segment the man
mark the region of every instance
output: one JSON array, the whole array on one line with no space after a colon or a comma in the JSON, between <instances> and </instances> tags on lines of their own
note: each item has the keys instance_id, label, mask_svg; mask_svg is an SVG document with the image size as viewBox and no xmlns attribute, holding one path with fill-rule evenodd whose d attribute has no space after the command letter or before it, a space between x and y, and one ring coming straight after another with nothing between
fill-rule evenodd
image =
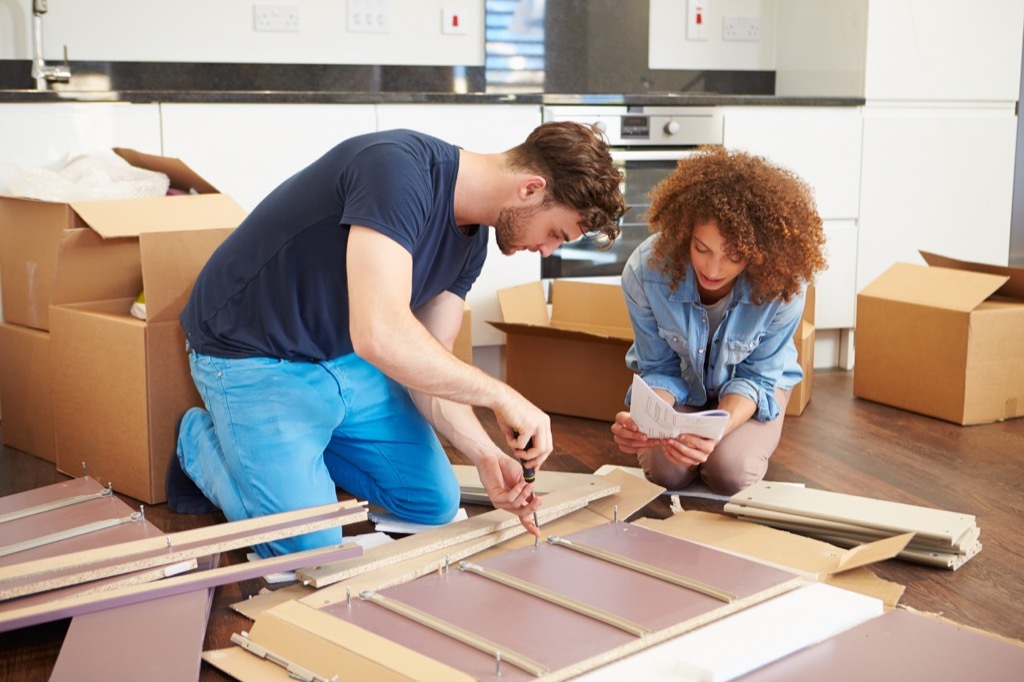
<instances>
[{"instance_id":1,"label":"man","mask_svg":"<svg viewBox=\"0 0 1024 682\"><path fill-rule=\"evenodd\" d=\"M613 241L625 206L607 146L592 130L575 123L542 124L521 145L500 154L476 154L408 129L349 138L275 189L215 252L201 272L182 316L193 378L207 409L190 408L180 424L177 452L167 479L171 510L193 512L210 500L232 521L337 501L335 485L413 522L444 523L452 519L459 506L459 488L435 429L472 461L494 506L517 514L529 532L540 534L530 518L539 505L517 459L507 456L487 434L471 409L478 405L492 410L514 455L538 470L553 449L549 417L511 388L450 354L462 319L464 297L479 274L486 256L489 225L505 255L526 249L548 255L561 244L586 236ZM256 547L262 557L341 542L341 529L331 529Z\"/></svg>"}]
</instances>

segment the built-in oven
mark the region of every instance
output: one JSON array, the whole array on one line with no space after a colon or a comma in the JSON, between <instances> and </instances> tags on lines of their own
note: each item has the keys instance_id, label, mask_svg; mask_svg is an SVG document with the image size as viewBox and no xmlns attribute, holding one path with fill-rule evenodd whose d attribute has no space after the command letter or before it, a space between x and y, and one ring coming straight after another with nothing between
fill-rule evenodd
<instances>
[{"instance_id":1,"label":"built-in oven","mask_svg":"<svg viewBox=\"0 0 1024 682\"><path fill-rule=\"evenodd\" d=\"M610 144L612 156L623 175L623 194L629 209L621 221L622 234L610 250L602 251L585 239L561 246L551 256L541 259L541 278L547 280L554 278L586 278L598 281L618 282L626 261L634 249L650 234L647 219L651 189L675 170L677 162L704 144L723 144L723 120L720 109L712 107L614 106L565 105L544 107L543 112L544 121L572 121L589 125L602 132Z\"/></svg>"}]
</instances>

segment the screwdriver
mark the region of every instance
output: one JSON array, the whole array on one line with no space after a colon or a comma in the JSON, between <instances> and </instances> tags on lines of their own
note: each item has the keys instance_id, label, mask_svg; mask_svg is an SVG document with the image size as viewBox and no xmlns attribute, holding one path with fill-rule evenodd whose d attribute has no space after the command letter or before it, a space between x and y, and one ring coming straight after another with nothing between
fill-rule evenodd
<instances>
[{"instance_id":1,"label":"screwdriver","mask_svg":"<svg viewBox=\"0 0 1024 682\"><path fill-rule=\"evenodd\" d=\"M520 459L520 462L523 469L524 481L528 483L534 483L536 476L534 469L525 465L524 460ZM531 437L524 446L523 450L528 450L533 447L532 437ZM539 521L535 510L533 514L533 519L535 526L539 529ZM539 535L535 537L535 547L538 545L539 541ZM515 438L519 437L519 432L514 430L513 434ZM532 501L533 498L532 494L530 500Z\"/></svg>"}]
</instances>

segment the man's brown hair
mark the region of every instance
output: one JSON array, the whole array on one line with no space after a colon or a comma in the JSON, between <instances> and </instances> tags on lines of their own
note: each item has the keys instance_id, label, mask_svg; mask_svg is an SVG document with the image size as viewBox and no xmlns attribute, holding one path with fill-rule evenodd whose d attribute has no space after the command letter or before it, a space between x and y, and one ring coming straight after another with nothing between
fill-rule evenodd
<instances>
[{"instance_id":1,"label":"man's brown hair","mask_svg":"<svg viewBox=\"0 0 1024 682\"><path fill-rule=\"evenodd\" d=\"M610 244L620 235L619 220L627 208L621 192L622 174L614 164L607 143L591 127L572 122L549 122L537 127L522 144L508 151L506 155L511 167L543 176L547 184L546 202L552 202L578 211L581 216L580 225L584 232Z\"/></svg>"}]
</instances>

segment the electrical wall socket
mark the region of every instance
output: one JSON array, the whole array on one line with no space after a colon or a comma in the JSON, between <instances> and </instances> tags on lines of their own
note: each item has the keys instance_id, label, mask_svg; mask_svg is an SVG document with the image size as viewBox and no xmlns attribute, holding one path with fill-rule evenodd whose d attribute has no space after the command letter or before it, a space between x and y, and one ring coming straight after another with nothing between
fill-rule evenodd
<instances>
[{"instance_id":1,"label":"electrical wall socket","mask_svg":"<svg viewBox=\"0 0 1024 682\"><path fill-rule=\"evenodd\" d=\"M253 7L254 31L261 32L300 32L300 12L299 5L256 4Z\"/></svg>"},{"instance_id":2,"label":"electrical wall socket","mask_svg":"<svg viewBox=\"0 0 1024 682\"><path fill-rule=\"evenodd\" d=\"M390 0L347 0L347 31L354 33L391 33Z\"/></svg>"},{"instance_id":3,"label":"electrical wall socket","mask_svg":"<svg viewBox=\"0 0 1024 682\"><path fill-rule=\"evenodd\" d=\"M723 41L759 42L760 38L760 17L723 17Z\"/></svg>"}]
</instances>

